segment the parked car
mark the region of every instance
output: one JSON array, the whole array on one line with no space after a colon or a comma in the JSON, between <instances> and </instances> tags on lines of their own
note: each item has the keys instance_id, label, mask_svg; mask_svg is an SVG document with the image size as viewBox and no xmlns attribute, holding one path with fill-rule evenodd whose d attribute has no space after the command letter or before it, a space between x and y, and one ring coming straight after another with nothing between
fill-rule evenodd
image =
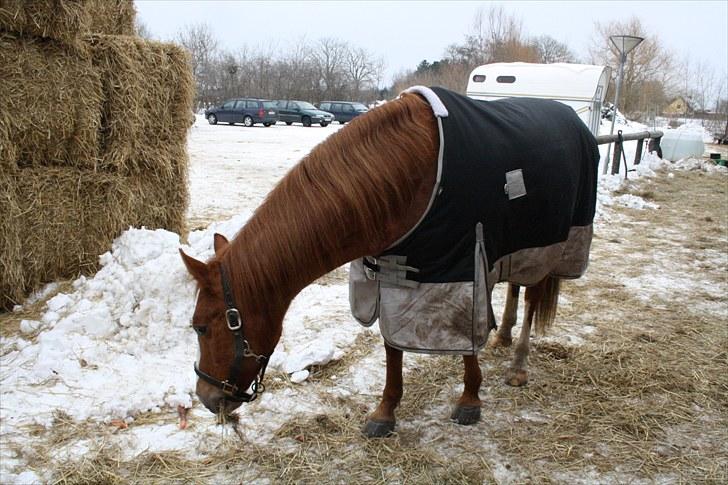
<instances>
[{"instance_id":1,"label":"parked car","mask_svg":"<svg viewBox=\"0 0 728 485\"><path fill-rule=\"evenodd\" d=\"M334 115L328 112L319 109L309 102L292 100L280 100L276 102L278 108L280 121L284 121L288 125L294 123L301 123L308 128L314 123L320 124L323 128L334 121Z\"/></svg>"},{"instance_id":2,"label":"parked car","mask_svg":"<svg viewBox=\"0 0 728 485\"><path fill-rule=\"evenodd\" d=\"M256 123L261 123L267 127L277 122L279 118L278 110L275 101L250 98L237 98L228 100L223 103L219 106L205 110L205 116L210 125L214 125L220 122L226 122L230 124L241 123L247 127L253 126Z\"/></svg>"},{"instance_id":3,"label":"parked car","mask_svg":"<svg viewBox=\"0 0 728 485\"><path fill-rule=\"evenodd\" d=\"M323 101L317 107L334 115L336 121L343 124L353 119L357 116L368 111L367 107L361 103L345 101Z\"/></svg>"}]
</instances>

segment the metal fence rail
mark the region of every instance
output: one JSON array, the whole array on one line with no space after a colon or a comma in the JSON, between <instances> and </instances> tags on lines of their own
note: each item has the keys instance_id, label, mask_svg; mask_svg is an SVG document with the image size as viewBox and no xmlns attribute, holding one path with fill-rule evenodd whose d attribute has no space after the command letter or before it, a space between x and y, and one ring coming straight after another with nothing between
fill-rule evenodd
<instances>
[{"instance_id":1,"label":"metal fence rail","mask_svg":"<svg viewBox=\"0 0 728 485\"><path fill-rule=\"evenodd\" d=\"M641 158L645 139L649 139L654 140L649 147L651 151L657 151L661 157L660 140L664 132L657 130L623 134L620 129L617 134L611 135L601 135L596 137L597 143L600 144L615 143L615 148L612 159L612 174L619 174L620 159L624 158L625 166L625 171L627 170L626 159L623 154L623 142L638 140L635 156L634 165L639 165Z\"/></svg>"}]
</instances>

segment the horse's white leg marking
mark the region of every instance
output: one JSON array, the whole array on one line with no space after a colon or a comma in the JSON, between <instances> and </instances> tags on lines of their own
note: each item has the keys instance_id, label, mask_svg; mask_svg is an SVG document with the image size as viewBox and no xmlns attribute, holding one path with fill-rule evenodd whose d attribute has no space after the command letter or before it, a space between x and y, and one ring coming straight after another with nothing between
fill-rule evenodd
<instances>
[{"instance_id":1,"label":"horse's white leg marking","mask_svg":"<svg viewBox=\"0 0 728 485\"><path fill-rule=\"evenodd\" d=\"M527 369L526 369L529 352L531 327L536 307L538 303L538 299L542 296L541 292L533 291L536 295L531 294L531 290L537 289L528 288L525 301L525 308L521 330L518 341L516 345L514 358L511 367L507 370L506 377L506 383L513 386L521 386L527 383L528 379Z\"/></svg>"},{"instance_id":2,"label":"horse's white leg marking","mask_svg":"<svg viewBox=\"0 0 728 485\"><path fill-rule=\"evenodd\" d=\"M497 332L490 341L490 346L494 348L499 347L510 347L512 340L511 331L517 320L518 299L520 286L509 283L508 286L504 311L500 327Z\"/></svg>"}]
</instances>

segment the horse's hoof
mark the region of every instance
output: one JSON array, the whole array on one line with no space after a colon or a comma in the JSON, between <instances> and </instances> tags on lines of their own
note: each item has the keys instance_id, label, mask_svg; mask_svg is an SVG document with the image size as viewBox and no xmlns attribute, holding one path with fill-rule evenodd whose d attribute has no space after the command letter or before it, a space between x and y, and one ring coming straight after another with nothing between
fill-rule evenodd
<instances>
[{"instance_id":1,"label":"horse's hoof","mask_svg":"<svg viewBox=\"0 0 728 485\"><path fill-rule=\"evenodd\" d=\"M505 383L510 386L519 387L527 384L528 380L528 374L526 370L520 369L509 368L506 373Z\"/></svg>"},{"instance_id":2,"label":"horse's hoof","mask_svg":"<svg viewBox=\"0 0 728 485\"><path fill-rule=\"evenodd\" d=\"M378 421L367 420L362 430L362 432L366 437L371 438L382 438L390 436L394 433L395 423L394 421L386 421L382 422Z\"/></svg>"},{"instance_id":3,"label":"horse's hoof","mask_svg":"<svg viewBox=\"0 0 728 485\"><path fill-rule=\"evenodd\" d=\"M510 337L506 338L499 335L495 334L490 341L488 345L492 348L505 348L510 347L512 343L512 339Z\"/></svg>"},{"instance_id":4,"label":"horse's hoof","mask_svg":"<svg viewBox=\"0 0 728 485\"><path fill-rule=\"evenodd\" d=\"M451 415L450 419L461 425L471 425L476 423L480 420L481 414L481 410L480 406L456 406Z\"/></svg>"}]
</instances>

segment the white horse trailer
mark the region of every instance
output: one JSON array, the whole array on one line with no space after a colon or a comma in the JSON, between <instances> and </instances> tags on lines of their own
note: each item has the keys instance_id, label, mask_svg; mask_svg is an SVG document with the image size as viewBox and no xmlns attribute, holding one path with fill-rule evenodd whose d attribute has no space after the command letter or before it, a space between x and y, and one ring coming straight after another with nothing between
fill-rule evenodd
<instances>
[{"instance_id":1,"label":"white horse trailer","mask_svg":"<svg viewBox=\"0 0 728 485\"><path fill-rule=\"evenodd\" d=\"M594 135L598 135L602 104L606 94L611 72L610 68L602 66L564 63L540 64L516 62L512 63L496 63L479 66L472 71L468 82L466 95L472 98L484 100L494 100L509 97L527 97L556 100L572 107Z\"/></svg>"}]
</instances>

